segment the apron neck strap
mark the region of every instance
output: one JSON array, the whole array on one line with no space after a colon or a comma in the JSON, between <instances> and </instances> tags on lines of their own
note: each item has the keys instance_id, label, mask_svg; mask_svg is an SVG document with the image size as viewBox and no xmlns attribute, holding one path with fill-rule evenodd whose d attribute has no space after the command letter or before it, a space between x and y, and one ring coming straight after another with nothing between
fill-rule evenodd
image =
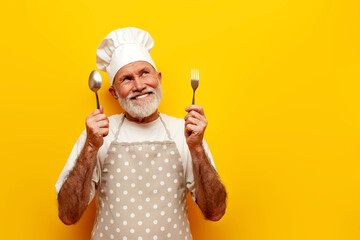
<instances>
[{"instance_id":1,"label":"apron neck strap","mask_svg":"<svg viewBox=\"0 0 360 240\"><path fill-rule=\"evenodd\" d=\"M115 135L115 139L117 140L119 136L120 130L126 117L125 113L123 113L120 121L118 129ZM158 113L159 118L161 122L165 129L167 136L168 136L169 140L172 140L170 133L160 113Z\"/></svg>"},{"instance_id":2,"label":"apron neck strap","mask_svg":"<svg viewBox=\"0 0 360 240\"><path fill-rule=\"evenodd\" d=\"M170 140L172 140L169 130L166 125L162 117L161 118L161 114L159 112L159 117L164 127L166 132L169 139Z\"/></svg>"}]
</instances>

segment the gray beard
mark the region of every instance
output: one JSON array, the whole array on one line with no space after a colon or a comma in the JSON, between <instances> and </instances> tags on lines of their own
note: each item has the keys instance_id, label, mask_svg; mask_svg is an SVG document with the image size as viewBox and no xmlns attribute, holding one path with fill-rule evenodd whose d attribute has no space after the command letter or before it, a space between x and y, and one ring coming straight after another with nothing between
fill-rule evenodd
<instances>
[{"instance_id":1,"label":"gray beard","mask_svg":"<svg viewBox=\"0 0 360 240\"><path fill-rule=\"evenodd\" d=\"M121 106L124 110L127 113L134 118L141 120L147 117L156 112L160 103L162 96L162 90L161 85L160 83L156 89L149 87L148 87L141 92L129 94L126 98L121 98L117 92L116 93L118 97L118 101ZM149 92L150 90L152 93L147 100L136 102L130 99L133 98L133 97L143 93Z\"/></svg>"}]
</instances>

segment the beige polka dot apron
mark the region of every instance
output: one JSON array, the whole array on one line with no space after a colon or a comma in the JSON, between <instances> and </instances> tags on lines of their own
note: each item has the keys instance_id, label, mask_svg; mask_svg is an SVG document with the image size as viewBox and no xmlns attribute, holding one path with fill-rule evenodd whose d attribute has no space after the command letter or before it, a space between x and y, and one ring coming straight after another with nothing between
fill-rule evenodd
<instances>
[{"instance_id":1,"label":"beige polka dot apron","mask_svg":"<svg viewBox=\"0 0 360 240\"><path fill-rule=\"evenodd\" d=\"M97 200L98 200L97 217L94 224L91 240L107 239L140 240L184 239L188 240L192 239L189 224L187 217L186 186L181 158L175 143L172 139L164 122L160 116L161 121L164 126L169 139L165 141L143 142L134 143L118 142L118 137L124 118L121 121L115 140L111 143L102 167Z\"/></svg>"}]
</instances>

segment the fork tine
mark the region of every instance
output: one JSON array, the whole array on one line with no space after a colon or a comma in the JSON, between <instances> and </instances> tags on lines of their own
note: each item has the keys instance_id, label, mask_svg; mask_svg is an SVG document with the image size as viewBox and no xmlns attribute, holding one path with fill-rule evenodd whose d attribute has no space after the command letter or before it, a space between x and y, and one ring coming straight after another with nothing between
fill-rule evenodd
<instances>
[{"instance_id":1,"label":"fork tine","mask_svg":"<svg viewBox=\"0 0 360 240\"><path fill-rule=\"evenodd\" d=\"M199 83L199 69L191 69L191 84L193 91L193 96L192 103L194 106L195 102L195 92L198 87Z\"/></svg>"},{"instance_id":2,"label":"fork tine","mask_svg":"<svg viewBox=\"0 0 360 240\"><path fill-rule=\"evenodd\" d=\"M191 69L191 79L194 80L199 80L199 69Z\"/></svg>"}]
</instances>

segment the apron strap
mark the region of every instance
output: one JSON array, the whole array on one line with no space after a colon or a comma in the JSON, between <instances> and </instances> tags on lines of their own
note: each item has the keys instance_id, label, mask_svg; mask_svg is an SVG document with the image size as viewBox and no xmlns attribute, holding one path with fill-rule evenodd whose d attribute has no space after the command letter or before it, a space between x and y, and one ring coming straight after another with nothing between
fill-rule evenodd
<instances>
[{"instance_id":1,"label":"apron strap","mask_svg":"<svg viewBox=\"0 0 360 240\"><path fill-rule=\"evenodd\" d=\"M169 140L173 140L171 137L170 133L162 117L161 118L161 114L159 112L159 117L163 125L168 136Z\"/></svg>"},{"instance_id":2,"label":"apron strap","mask_svg":"<svg viewBox=\"0 0 360 240\"><path fill-rule=\"evenodd\" d=\"M123 113L121 118L120 121L118 129L115 135L115 141L118 140L119 135L121 127L124 121L125 117L125 113Z\"/></svg>"},{"instance_id":3,"label":"apron strap","mask_svg":"<svg viewBox=\"0 0 360 240\"><path fill-rule=\"evenodd\" d=\"M117 140L118 139L121 127L122 126L126 116L125 117L125 113L123 113L120 121L118 129L115 135L115 140ZM165 129L167 135L169 139L170 140L174 140L171 137L170 133L160 113L158 113L158 115Z\"/></svg>"}]
</instances>

